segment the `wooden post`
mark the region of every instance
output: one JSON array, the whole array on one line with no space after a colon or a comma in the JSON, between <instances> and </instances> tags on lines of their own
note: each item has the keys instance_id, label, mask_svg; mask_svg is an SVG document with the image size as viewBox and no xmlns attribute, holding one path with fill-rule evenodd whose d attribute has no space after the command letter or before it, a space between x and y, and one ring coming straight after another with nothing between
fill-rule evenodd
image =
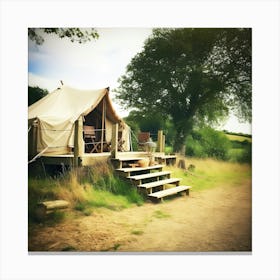
<instances>
[{"instance_id":1,"label":"wooden post","mask_svg":"<svg viewBox=\"0 0 280 280\"><path fill-rule=\"evenodd\" d=\"M104 137L105 117L105 98L103 98L102 111L102 121L101 136L101 153L103 153L103 147Z\"/></svg>"},{"instance_id":2,"label":"wooden post","mask_svg":"<svg viewBox=\"0 0 280 280\"><path fill-rule=\"evenodd\" d=\"M112 128L112 139L111 154L112 158L117 158L118 150L118 124L114 124Z\"/></svg>"},{"instance_id":3,"label":"wooden post","mask_svg":"<svg viewBox=\"0 0 280 280\"><path fill-rule=\"evenodd\" d=\"M157 147L157 151L160 152L162 152L162 140L163 136L162 138L163 134L163 131L161 130L159 130L158 133Z\"/></svg>"},{"instance_id":4,"label":"wooden post","mask_svg":"<svg viewBox=\"0 0 280 280\"><path fill-rule=\"evenodd\" d=\"M84 151L83 131L83 123L82 116L81 116L75 121L74 138L74 167L78 167L79 165L79 158L83 155Z\"/></svg>"},{"instance_id":5,"label":"wooden post","mask_svg":"<svg viewBox=\"0 0 280 280\"><path fill-rule=\"evenodd\" d=\"M163 133L162 138L162 152L166 153L165 152L165 136Z\"/></svg>"}]
</instances>

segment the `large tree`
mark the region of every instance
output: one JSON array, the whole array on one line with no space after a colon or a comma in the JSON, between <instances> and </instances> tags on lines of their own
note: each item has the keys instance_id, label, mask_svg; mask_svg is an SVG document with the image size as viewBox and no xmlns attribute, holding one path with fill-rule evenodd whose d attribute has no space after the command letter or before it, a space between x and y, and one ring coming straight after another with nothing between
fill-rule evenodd
<instances>
[{"instance_id":1,"label":"large tree","mask_svg":"<svg viewBox=\"0 0 280 280\"><path fill-rule=\"evenodd\" d=\"M28 106L29 106L36 102L47 95L48 93L49 92L45 89L42 89L37 86L38 87L32 87L28 86Z\"/></svg>"},{"instance_id":2,"label":"large tree","mask_svg":"<svg viewBox=\"0 0 280 280\"><path fill-rule=\"evenodd\" d=\"M247 120L251 120L251 29L238 28L232 29L215 28L211 29L201 28L180 28L178 29L154 29L152 35L146 40L143 51L137 54L131 61L127 68L126 74L120 78L120 85L117 91L117 97L123 106L137 109L148 114L161 113L164 118L168 116L172 119L176 132L174 147L178 152L184 143L187 135L195 124L216 122L228 115L230 110L234 110L239 117Z\"/></svg>"},{"instance_id":3,"label":"large tree","mask_svg":"<svg viewBox=\"0 0 280 280\"><path fill-rule=\"evenodd\" d=\"M47 34L54 34L60 38L68 38L72 42L85 43L95 39L98 39L99 35L97 31L93 28L41 28L29 28L28 31L28 36L30 40L35 42L38 45L42 45L44 42L44 33Z\"/></svg>"}]
</instances>

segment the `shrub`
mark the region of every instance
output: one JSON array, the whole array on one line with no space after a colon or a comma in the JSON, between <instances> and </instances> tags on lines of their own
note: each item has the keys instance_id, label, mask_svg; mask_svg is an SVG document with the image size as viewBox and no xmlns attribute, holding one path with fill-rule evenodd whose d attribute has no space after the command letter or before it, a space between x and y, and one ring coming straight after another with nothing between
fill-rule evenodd
<instances>
[{"instance_id":1,"label":"shrub","mask_svg":"<svg viewBox=\"0 0 280 280\"><path fill-rule=\"evenodd\" d=\"M223 132L217 131L209 127L205 127L201 129L193 131L187 138L186 143L186 155L193 156L201 158L212 157L218 159L225 160L229 159L229 151L231 147L230 142Z\"/></svg>"},{"instance_id":2,"label":"shrub","mask_svg":"<svg viewBox=\"0 0 280 280\"><path fill-rule=\"evenodd\" d=\"M234 162L245 163L251 163L252 159L252 150L251 143L245 143L245 146L241 141L240 148L232 148L229 153L230 161ZM235 146L234 144L233 147Z\"/></svg>"}]
</instances>

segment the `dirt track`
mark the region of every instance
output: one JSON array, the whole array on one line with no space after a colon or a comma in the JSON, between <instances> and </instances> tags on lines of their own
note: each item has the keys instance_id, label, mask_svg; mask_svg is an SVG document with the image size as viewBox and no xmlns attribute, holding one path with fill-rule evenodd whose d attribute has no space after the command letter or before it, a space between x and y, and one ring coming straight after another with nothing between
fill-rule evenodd
<instances>
[{"instance_id":1,"label":"dirt track","mask_svg":"<svg viewBox=\"0 0 280 280\"><path fill-rule=\"evenodd\" d=\"M143 251L153 252L166 251L202 252L221 251L251 251L251 180L242 185L227 187L217 187L213 189L199 192L191 192L190 197L181 197L159 204L153 204L147 203L140 207L135 207L119 211L100 209L89 216L80 217L71 221L67 221L53 227L36 226L29 235L29 251L60 251L64 250L87 251L124 251L128 252Z\"/></svg>"}]
</instances>

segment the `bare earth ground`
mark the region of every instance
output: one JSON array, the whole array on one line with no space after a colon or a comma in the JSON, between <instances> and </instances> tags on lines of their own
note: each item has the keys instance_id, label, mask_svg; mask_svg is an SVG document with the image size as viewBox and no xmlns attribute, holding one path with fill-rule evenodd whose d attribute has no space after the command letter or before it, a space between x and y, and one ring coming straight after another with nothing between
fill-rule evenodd
<instances>
[{"instance_id":1,"label":"bare earth ground","mask_svg":"<svg viewBox=\"0 0 280 280\"><path fill-rule=\"evenodd\" d=\"M142 207L137 206L119 211L113 211L105 209L98 209L90 216L83 216L63 222L55 226L34 226L29 235L29 251L60 251L64 250L83 251L108 251L145 252L161 252L165 251L188 252L235 251L251 251L251 181L247 180L243 185L236 186L218 187L208 190L190 193L190 197L183 196L158 204L145 203Z\"/></svg>"}]
</instances>

